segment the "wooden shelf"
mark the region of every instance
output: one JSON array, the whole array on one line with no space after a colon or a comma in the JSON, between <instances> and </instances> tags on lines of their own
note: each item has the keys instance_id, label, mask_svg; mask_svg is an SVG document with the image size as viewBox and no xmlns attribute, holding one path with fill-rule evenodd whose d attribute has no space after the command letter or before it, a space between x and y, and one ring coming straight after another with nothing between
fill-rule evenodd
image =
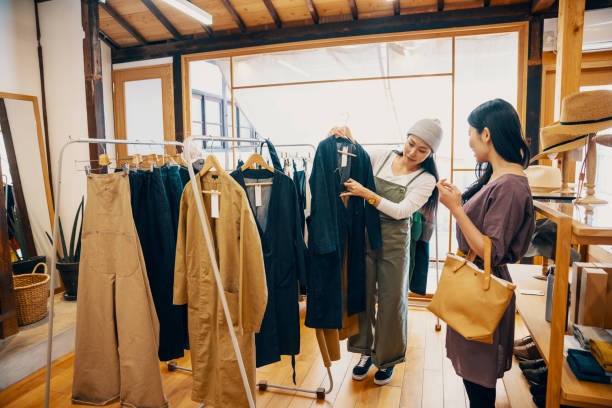
<instances>
[{"instance_id":1,"label":"wooden shelf","mask_svg":"<svg viewBox=\"0 0 612 408\"><path fill-rule=\"evenodd\" d=\"M519 292L523 289L534 289L546 291L546 282L532 277L541 274L540 266L524 265L508 265L513 282L517 285L516 293L517 301L517 308L524 322L536 344L545 362L549 363L549 352L551 331L549 322L545 321L545 296L523 295ZM561 386L561 403L566 405L588 407L595 406L608 407L612 406L612 385L580 381L575 377L564 357L563 362Z\"/></svg>"},{"instance_id":2,"label":"wooden shelf","mask_svg":"<svg viewBox=\"0 0 612 408\"><path fill-rule=\"evenodd\" d=\"M551 202L543 200L537 200L533 202L539 212L549 217L553 218L570 217L572 220L572 244L591 244L612 245L612 202L602 205L579 205L571 203L567 203Z\"/></svg>"},{"instance_id":3,"label":"wooden shelf","mask_svg":"<svg viewBox=\"0 0 612 408\"><path fill-rule=\"evenodd\" d=\"M511 407L516 408L537 408L533 401L532 396L529 390L529 384L523 374L515 357L513 360L512 369L504 374L503 380L506 391Z\"/></svg>"}]
</instances>

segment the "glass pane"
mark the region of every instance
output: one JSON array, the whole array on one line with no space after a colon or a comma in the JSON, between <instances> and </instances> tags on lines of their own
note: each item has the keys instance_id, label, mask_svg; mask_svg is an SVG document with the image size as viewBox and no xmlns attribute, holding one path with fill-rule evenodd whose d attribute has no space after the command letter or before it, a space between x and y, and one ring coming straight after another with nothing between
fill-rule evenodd
<instances>
[{"instance_id":1,"label":"glass pane","mask_svg":"<svg viewBox=\"0 0 612 408\"><path fill-rule=\"evenodd\" d=\"M475 167L475 159L468 143L469 136L468 131L467 117L474 108L485 101L496 98L501 98L509 102L516 108L517 104L518 58L518 32L462 37L456 38L455 53L455 113L454 168L470 169Z\"/></svg>"},{"instance_id":2,"label":"glass pane","mask_svg":"<svg viewBox=\"0 0 612 408\"><path fill-rule=\"evenodd\" d=\"M125 103L126 125L126 138L129 140L149 140L164 141L161 78L150 79L125 82ZM127 145L128 156L138 153L143 155L153 153L164 154L163 146Z\"/></svg>"},{"instance_id":3,"label":"glass pane","mask_svg":"<svg viewBox=\"0 0 612 408\"><path fill-rule=\"evenodd\" d=\"M450 73L452 53L450 38L354 45L243 56L234 58L234 86L244 86L357 78L375 78L384 76L441 73Z\"/></svg>"},{"instance_id":4,"label":"glass pane","mask_svg":"<svg viewBox=\"0 0 612 408\"><path fill-rule=\"evenodd\" d=\"M392 43L386 43L389 61L389 76L445 73L452 73L452 38L439 38L435 39L412 40Z\"/></svg>"},{"instance_id":5,"label":"glass pane","mask_svg":"<svg viewBox=\"0 0 612 408\"><path fill-rule=\"evenodd\" d=\"M194 61L190 62L189 68L191 89L199 91L208 95L216 96L220 98L224 96L224 80L225 82L225 89L230 82L229 71L229 58L213 60Z\"/></svg>"},{"instance_id":6,"label":"glass pane","mask_svg":"<svg viewBox=\"0 0 612 408\"><path fill-rule=\"evenodd\" d=\"M205 101L205 117L206 123L212 123L221 124L221 107L219 102L205 98L204 103Z\"/></svg>"},{"instance_id":7,"label":"glass pane","mask_svg":"<svg viewBox=\"0 0 612 408\"><path fill-rule=\"evenodd\" d=\"M240 89L235 91L235 99L253 127L261 136L282 144L295 143L308 143L316 146L320 140L324 138L332 127L347 125L355 138L361 143L404 142L407 131L414 122L424 117L436 117L441 120L445 138L443 145L450 144L451 108L451 77L426 77L416 78L299 85L291 86ZM445 146L440 149L439 160L450 160L450 146ZM414 95L427 95L427 98L419 98Z\"/></svg>"},{"instance_id":8,"label":"glass pane","mask_svg":"<svg viewBox=\"0 0 612 408\"><path fill-rule=\"evenodd\" d=\"M191 125L191 134L194 135L203 135L203 131L202 124L201 122L192 122Z\"/></svg>"},{"instance_id":9,"label":"glass pane","mask_svg":"<svg viewBox=\"0 0 612 408\"><path fill-rule=\"evenodd\" d=\"M221 136L221 126L216 124L211 124L207 122L206 125L206 135L209 136Z\"/></svg>"}]
</instances>

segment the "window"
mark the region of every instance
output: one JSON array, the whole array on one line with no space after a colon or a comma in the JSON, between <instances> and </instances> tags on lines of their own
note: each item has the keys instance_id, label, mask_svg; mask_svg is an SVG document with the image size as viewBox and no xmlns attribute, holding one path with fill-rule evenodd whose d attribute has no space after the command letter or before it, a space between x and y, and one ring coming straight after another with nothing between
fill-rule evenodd
<instances>
[{"instance_id":1,"label":"window","mask_svg":"<svg viewBox=\"0 0 612 408\"><path fill-rule=\"evenodd\" d=\"M413 123L422 118L439 118L445 137L436 157L440 177L448 179L464 189L475 181L475 159L469 146L467 116L478 104L494 98L504 98L522 113L524 83L526 78L526 53L519 50L519 44L525 44L529 26L524 22L506 26L507 32L487 29L475 30L433 38L414 39L413 33L404 40L334 46L255 54L250 49L248 55L238 55L223 59L197 60L197 55L191 56L190 75L194 77L195 63L217 65L216 76L221 83L217 88L226 104L226 114L234 106L234 134L241 138L262 137L269 138L276 144L308 144L316 146L334 126L348 125L354 137L367 149L390 148L379 143L404 143L406 134ZM438 243L434 237L430 243L430 255L434 256L437 243L440 258L457 246L453 224L448 210L440 204L438 218ZM231 115L225 114L222 123L224 129L231 128ZM224 72L221 66L234 68ZM432 292L436 288L430 286L427 291ZM196 89L192 80L191 88Z\"/></svg>"}]
</instances>

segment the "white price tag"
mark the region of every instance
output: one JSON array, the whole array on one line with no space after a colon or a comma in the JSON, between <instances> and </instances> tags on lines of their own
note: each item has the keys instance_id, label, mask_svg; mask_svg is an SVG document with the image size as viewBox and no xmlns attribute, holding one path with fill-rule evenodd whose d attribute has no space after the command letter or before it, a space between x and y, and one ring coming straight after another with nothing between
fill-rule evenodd
<instances>
[{"instance_id":1,"label":"white price tag","mask_svg":"<svg viewBox=\"0 0 612 408\"><path fill-rule=\"evenodd\" d=\"M539 290L523 289L524 290L520 290L520 293L524 295L528 295L543 296L545 295L543 291Z\"/></svg>"},{"instance_id":2,"label":"white price tag","mask_svg":"<svg viewBox=\"0 0 612 408\"><path fill-rule=\"evenodd\" d=\"M255 203L256 207L258 207L262 205L261 190L261 186L257 185L256 187L255 185Z\"/></svg>"},{"instance_id":3,"label":"white price tag","mask_svg":"<svg viewBox=\"0 0 612 408\"><path fill-rule=\"evenodd\" d=\"M341 167L346 167L347 165L348 160L348 156L346 154L342 154L341 163ZM348 151L348 146L344 146L342 149L343 152L347 153Z\"/></svg>"},{"instance_id":4,"label":"white price tag","mask_svg":"<svg viewBox=\"0 0 612 408\"><path fill-rule=\"evenodd\" d=\"M212 218L219 218L219 194L211 194L211 214Z\"/></svg>"}]
</instances>

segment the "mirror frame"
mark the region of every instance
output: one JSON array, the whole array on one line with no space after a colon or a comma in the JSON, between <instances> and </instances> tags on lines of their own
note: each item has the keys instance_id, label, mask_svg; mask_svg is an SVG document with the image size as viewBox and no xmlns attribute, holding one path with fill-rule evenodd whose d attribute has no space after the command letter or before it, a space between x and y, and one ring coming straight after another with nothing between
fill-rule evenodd
<instances>
[{"instance_id":1,"label":"mirror frame","mask_svg":"<svg viewBox=\"0 0 612 408\"><path fill-rule=\"evenodd\" d=\"M44 181L48 209L51 228L53 228L54 214L53 195L52 197L49 171L46 153L47 146L44 139L41 121L39 104L36 96L3 92L0 92L0 98L8 99L12 99L32 102L35 116L38 140L39 151Z\"/></svg>"}]
</instances>

